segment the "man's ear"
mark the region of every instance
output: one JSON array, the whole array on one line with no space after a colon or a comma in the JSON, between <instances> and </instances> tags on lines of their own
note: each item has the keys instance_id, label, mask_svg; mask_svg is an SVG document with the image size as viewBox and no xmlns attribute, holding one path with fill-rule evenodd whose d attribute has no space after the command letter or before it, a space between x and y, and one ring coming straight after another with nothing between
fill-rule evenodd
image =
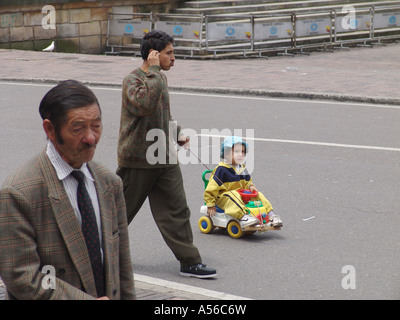
<instances>
[{"instance_id":1,"label":"man's ear","mask_svg":"<svg viewBox=\"0 0 400 320\"><path fill-rule=\"evenodd\" d=\"M56 137L55 128L51 121L47 119L43 120L43 128L49 140L54 141L55 141Z\"/></svg>"}]
</instances>

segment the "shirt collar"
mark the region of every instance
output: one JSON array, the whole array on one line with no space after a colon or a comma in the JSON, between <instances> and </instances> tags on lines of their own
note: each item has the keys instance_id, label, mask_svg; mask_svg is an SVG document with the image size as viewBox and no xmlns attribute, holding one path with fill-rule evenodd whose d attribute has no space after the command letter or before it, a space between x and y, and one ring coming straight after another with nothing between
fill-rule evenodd
<instances>
[{"instance_id":1,"label":"shirt collar","mask_svg":"<svg viewBox=\"0 0 400 320\"><path fill-rule=\"evenodd\" d=\"M71 171L76 170L68 164L60 155L51 141L49 139L46 152L49 159L56 171L57 176L59 180L63 180L70 175ZM79 170L83 172L86 178L90 179L90 180L94 181L94 180L87 166L87 163L84 163Z\"/></svg>"}]
</instances>

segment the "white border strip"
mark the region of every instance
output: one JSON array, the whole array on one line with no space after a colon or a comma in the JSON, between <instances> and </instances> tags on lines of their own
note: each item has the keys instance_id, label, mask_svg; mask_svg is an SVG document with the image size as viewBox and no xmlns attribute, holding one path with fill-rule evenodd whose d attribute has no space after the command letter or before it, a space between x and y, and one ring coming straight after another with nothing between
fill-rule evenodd
<instances>
[{"instance_id":1,"label":"white border strip","mask_svg":"<svg viewBox=\"0 0 400 320\"><path fill-rule=\"evenodd\" d=\"M252 299L244 297L229 294L225 293L192 286L175 282L165 280L134 273L134 277L135 281L143 282L149 284L153 285L181 291L189 293L217 299L224 300L252 300Z\"/></svg>"},{"instance_id":2,"label":"white border strip","mask_svg":"<svg viewBox=\"0 0 400 320\"><path fill-rule=\"evenodd\" d=\"M358 145L342 144L333 143L317 142L309 141L289 140L277 139L255 138L248 138L244 137L244 139L250 140L267 142L286 143L296 144L311 145L346 148L363 149L374 150L385 151L400 152L400 148L385 147L373 146ZM201 136L216 137L223 138L228 137L223 135L201 134L197 134L197 136Z\"/></svg>"}]
</instances>

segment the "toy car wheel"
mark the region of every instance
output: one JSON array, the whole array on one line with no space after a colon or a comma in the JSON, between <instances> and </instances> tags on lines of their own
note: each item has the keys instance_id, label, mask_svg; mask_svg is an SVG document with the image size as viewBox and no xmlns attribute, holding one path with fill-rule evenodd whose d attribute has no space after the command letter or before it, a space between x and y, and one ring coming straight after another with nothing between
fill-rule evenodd
<instances>
[{"instance_id":1,"label":"toy car wheel","mask_svg":"<svg viewBox=\"0 0 400 320\"><path fill-rule=\"evenodd\" d=\"M207 216L203 216L199 219L198 224L199 228L201 232L207 234L207 233L211 233L214 229L214 226L212 220Z\"/></svg>"},{"instance_id":2,"label":"toy car wheel","mask_svg":"<svg viewBox=\"0 0 400 320\"><path fill-rule=\"evenodd\" d=\"M233 238L237 239L243 236L243 232L238 221L233 220L229 222L227 228L228 234Z\"/></svg>"}]
</instances>

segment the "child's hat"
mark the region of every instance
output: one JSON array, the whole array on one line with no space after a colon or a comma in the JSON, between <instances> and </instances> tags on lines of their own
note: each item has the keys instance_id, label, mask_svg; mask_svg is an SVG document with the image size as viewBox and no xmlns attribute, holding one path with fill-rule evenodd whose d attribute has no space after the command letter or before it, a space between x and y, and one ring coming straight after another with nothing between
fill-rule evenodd
<instances>
[{"instance_id":1,"label":"child's hat","mask_svg":"<svg viewBox=\"0 0 400 320\"><path fill-rule=\"evenodd\" d=\"M229 148L232 149L235 144L240 144L244 145L246 154L248 150L248 144L241 139L243 138L236 136L228 136L223 142L221 146L221 158L224 158L224 152L225 148Z\"/></svg>"}]
</instances>

